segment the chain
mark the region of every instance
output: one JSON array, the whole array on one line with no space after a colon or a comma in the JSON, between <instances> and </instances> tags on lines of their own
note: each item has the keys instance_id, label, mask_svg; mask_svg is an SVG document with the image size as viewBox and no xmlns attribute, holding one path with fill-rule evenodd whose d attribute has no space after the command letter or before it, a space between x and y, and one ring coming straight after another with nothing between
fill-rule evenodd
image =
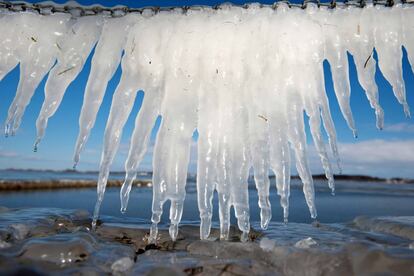
<instances>
[{"instance_id":1,"label":"chain","mask_svg":"<svg viewBox=\"0 0 414 276\"><path fill-rule=\"evenodd\" d=\"M162 11L169 11L178 9L185 13L189 10L196 10L209 7L207 6L194 6L172 7L154 7L133 8L125 6L105 7L99 5L87 6L65 5L53 4L31 3L16 1L4 1L0 0L0 11L19 12L36 12L42 15L47 15L55 13L69 13L75 17L97 15L103 15L111 17L120 17L130 13L142 13L148 11L155 13ZM318 0L304 0L302 4L292 3L286 0L281 0L271 5L260 4L261 7L269 7L276 9L279 3L286 3L291 8L300 8L304 9L310 3L317 5L319 7L323 6L334 9L338 6L348 6L363 7L370 2L374 5L380 5L390 7L398 3L405 4L414 4L414 0L371 0L344 0L344 2L333 0L327 3L322 3ZM229 5L230 4L222 4L208 8L211 8L217 10ZM236 6L244 8L248 8L251 4L239 5L231 4L232 6Z\"/></svg>"}]
</instances>

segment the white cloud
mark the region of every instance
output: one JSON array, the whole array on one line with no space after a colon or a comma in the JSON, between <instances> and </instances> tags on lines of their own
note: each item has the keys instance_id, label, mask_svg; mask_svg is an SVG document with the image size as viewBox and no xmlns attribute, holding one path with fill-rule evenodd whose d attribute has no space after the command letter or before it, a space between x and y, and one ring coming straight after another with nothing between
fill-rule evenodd
<instances>
[{"instance_id":1,"label":"white cloud","mask_svg":"<svg viewBox=\"0 0 414 276\"><path fill-rule=\"evenodd\" d=\"M342 168L344 174L359 174L386 177L405 177L414 178L414 139L412 140L377 140L357 141L354 143L338 143ZM324 173L319 158L313 145L309 145L308 152L308 156L311 168L313 174ZM155 142L151 141L146 154L140 166L140 170L151 170L152 166L152 156ZM197 142L192 140L189 170L190 173L195 173L197 166ZM333 157L329 156L335 173L338 173ZM327 144L327 150L330 150ZM292 173L297 174L294 170ZM291 167L294 168L294 163Z\"/></svg>"},{"instance_id":2,"label":"white cloud","mask_svg":"<svg viewBox=\"0 0 414 276\"><path fill-rule=\"evenodd\" d=\"M414 178L414 140L368 140L354 143L341 143L338 145L344 174L360 174L387 177L407 177ZM311 166L315 174L321 172L321 167L319 159L313 146L310 146L309 151Z\"/></svg>"},{"instance_id":3,"label":"white cloud","mask_svg":"<svg viewBox=\"0 0 414 276\"><path fill-rule=\"evenodd\" d=\"M0 149L0 158L14 158L19 157L19 154L15 152L9 151L5 151Z\"/></svg>"},{"instance_id":4,"label":"white cloud","mask_svg":"<svg viewBox=\"0 0 414 276\"><path fill-rule=\"evenodd\" d=\"M405 177L414 178L414 139L408 140L372 140L360 141L356 140L355 143L339 143L339 150L344 174L360 174L384 177ZM60 156L61 160L43 157L38 154L23 154L5 149L0 147L0 163L2 167L41 168L61 169L71 166L71 162L70 157ZM313 175L323 173L322 167L318 156L313 145L309 145L308 152L308 157ZM99 165L99 158L100 154L86 154L84 159L81 160L79 169L98 169ZM152 166L152 158L154 147L154 141L150 141L147 152L139 167L140 170L151 170ZM189 173L195 173L197 165L197 142L192 140L191 149L191 155L189 167ZM126 143L122 147L124 152L118 155L111 169L115 171L123 170L126 157ZM335 173L339 172L335 167L335 163L331 155L330 157ZM297 174L294 170L292 173Z\"/></svg>"},{"instance_id":5,"label":"white cloud","mask_svg":"<svg viewBox=\"0 0 414 276\"><path fill-rule=\"evenodd\" d=\"M406 123L398 123L396 124L386 125L384 128L385 131L392 132L401 132L410 133L414 133L414 124Z\"/></svg>"}]
</instances>

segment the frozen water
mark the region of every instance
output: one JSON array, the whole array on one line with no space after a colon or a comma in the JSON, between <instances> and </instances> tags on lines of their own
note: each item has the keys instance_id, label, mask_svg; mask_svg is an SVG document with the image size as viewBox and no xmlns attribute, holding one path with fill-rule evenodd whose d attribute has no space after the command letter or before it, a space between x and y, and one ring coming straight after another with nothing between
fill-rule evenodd
<instances>
[{"instance_id":1,"label":"frozen water","mask_svg":"<svg viewBox=\"0 0 414 276\"><path fill-rule=\"evenodd\" d=\"M355 138L357 131L350 105L350 93L348 53L353 56L359 80L376 115L378 128L383 129L384 113L379 103L378 87L375 82L376 60L373 53L377 52L379 68L391 86L406 115L410 115L402 72L402 46L407 50L410 63L414 68L414 15L412 6L398 3L391 7L368 4L363 9L339 4L333 10L308 3L306 9L289 8L286 3L278 3L275 8L253 4L243 8L224 4L218 9L203 7L184 11L179 8L157 12L147 9L142 12L115 18L103 15L78 17L65 14L41 15L30 12L0 13L0 80L19 63L21 75L15 99L10 107L5 130L6 135L14 134L19 127L23 113L40 81L49 73L45 88L45 100L36 123L37 131L35 149L45 133L48 120L57 110L67 88L80 72L94 47L94 54L79 121L79 133L75 147L74 162L76 166L94 123L108 83L121 63L122 76L113 96L111 108L105 131L97 190L98 194L92 225L95 229L111 166L118 149L124 126L131 112L138 91L144 91L143 104L136 118L125 167L126 175L120 192L121 212L126 211L132 185L150 140L150 135L157 118L162 118L153 153L153 196L150 241L157 241L158 228L165 201L171 201L169 235L176 241L183 210L191 145L194 132L198 132L197 150L198 154L197 181L201 239L209 239L212 222L212 201L215 190L219 197L220 237L228 240L231 206L234 210L243 240L247 240L250 226L247 178L252 167L258 196L262 229L266 229L271 219L269 170L275 174L277 191L284 214L284 222L289 221L290 169L292 156L303 185L303 191L312 219L317 217L313 179L308 162L305 123L309 122L311 134L330 188L334 194L334 171L341 168L334 126L324 85L323 62L327 59L331 69L335 92L342 113ZM323 128L328 136L328 148L323 136ZM335 166L331 163L329 149L333 155Z\"/></svg>"}]
</instances>

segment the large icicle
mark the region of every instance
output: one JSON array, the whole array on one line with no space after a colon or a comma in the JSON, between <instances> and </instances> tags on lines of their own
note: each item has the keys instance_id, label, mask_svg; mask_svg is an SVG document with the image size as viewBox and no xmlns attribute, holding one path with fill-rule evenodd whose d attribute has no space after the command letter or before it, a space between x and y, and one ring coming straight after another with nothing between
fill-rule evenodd
<instances>
[{"instance_id":1,"label":"large icicle","mask_svg":"<svg viewBox=\"0 0 414 276\"><path fill-rule=\"evenodd\" d=\"M74 168L79 161L81 151L87 141L90 132L95 122L97 113L102 102L107 85L119 65L129 29L137 20L136 16L132 15L128 15L120 18L111 18L106 20L102 28L102 32L95 48L94 56L92 60L91 69L85 91L83 104L79 120L79 132L75 147L74 158Z\"/></svg>"},{"instance_id":2,"label":"large icicle","mask_svg":"<svg viewBox=\"0 0 414 276\"><path fill-rule=\"evenodd\" d=\"M175 242L178 232L178 225L181 220L185 196L185 190L192 138L193 133L196 127L197 97L199 86L197 68L198 64L192 62L192 55L198 55L193 35L184 37L184 33L192 33L191 23L187 25L187 18L178 17L172 31L178 33L170 38L166 46L164 60L169 65L165 71L165 97L162 102L161 111L162 120L154 150L153 169L153 188L152 223L150 235L150 240L156 241L157 235L157 225L163 212L162 207L166 200L170 200L170 226L169 231L171 238ZM182 11L177 9L177 14Z\"/></svg>"},{"instance_id":3,"label":"large icicle","mask_svg":"<svg viewBox=\"0 0 414 276\"><path fill-rule=\"evenodd\" d=\"M375 51L380 69L408 117L409 111L402 71L402 45L407 50L408 58L414 69L414 17L412 5L398 3L391 8L367 3L365 9L338 3L334 10L308 3L302 10L281 2L272 7L253 3L242 8L224 4L216 9L205 7L159 10L144 9L138 13L124 15L118 12L95 15L96 10L83 13L40 15L30 10L18 14L0 9L0 80L20 62L20 78L15 98L9 109L6 125L6 134L15 132L19 126L23 113L40 81L50 72L45 88L45 100L38 118L36 146L44 135L48 119L56 112L69 85L77 77L96 43L79 122L80 129L75 149L74 160L76 164L93 126L108 83L121 61L122 75L113 97L105 132L97 190L98 195L92 225L95 229L111 166L119 146L123 129L133 107L138 90L145 92L142 106L136 118L125 168L126 174L120 193L122 213L126 211L132 185L151 140L151 132L158 117L162 119L153 154L153 198L150 240L155 243L164 203L170 199L170 237L176 240L183 209L193 131L198 131L197 195L200 214L200 239L209 239L212 222L212 202L215 189L218 195L221 239L229 238L230 211L233 206L243 241L247 240L250 227L248 184L249 171L252 167L258 195L262 228L266 228L272 216L269 195L269 169L275 174L277 191L283 211L283 221L288 221L291 172L291 150L294 155L296 168L303 184L303 191L312 219L317 217L314 187L308 159L305 123L309 122L310 132L330 187L334 191L333 171L322 133L323 124L334 157L339 165L336 135L324 82L323 63L326 59L330 65L335 93L341 111L350 129L357 135L350 104L350 92L348 54L353 56L359 81L376 115L378 129L383 128L384 116L378 97L378 89L375 79L376 68Z\"/></svg>"},{"instance_id":4,"label":"large icicle","mask_svg":"<svg viewBox=\"0 0 414 276\"><path fill-rule=\"evenodd\" d=\"M50 16L40 16L30 13L23 13L19 14L14 14L10 19L12 25L16 25L20 29L20 33L17 39L18 48L15 54L20 63L20 78L17 90L16 95L9 109L6 124L5 135L14 135L20 125L23 114L35 91L40 82L53 66L59 50L57 46L59 42L66 30L66 24L70 17L66 14L57 14ZM4 71L5 73L13 67L14 62L5 63L9 67Z\"/></svg>"},{"instance_id":5,"label":"large icicle","mask_svg":"<svg viewBox=\"0 0 414 276\"><path fill-rule=\"evenodd\" d=\"M160 57L157 54L159 49L160 37L158 32L152 33L152 32L165 21L154 22L155 17L147 20L142 20L140 24L135 25L131 30L131 34L135 34L128 37L123 58L121 63L122 69L122 76L113 96L111 108L105 131L104 142L104 149L101 157L100 170L97 187L98 195L93 217L93 227L95 227L99 214L100 205L102 203L110 168L116 153L118 149L124 126L132 109L138 90L153 82L157 83L163 79L161 75L163 67ZM148 37L148 40L140 39L140 36ZM155 87L159 86L156 83ZM150 93L153 91L146 91Z\"/></svg>"},{"instance_id":6,"label":"large icicle","mask_svg":"<svg viewBox=\"0 0 414 276\"><path fill-rule=\"evenodd\" d=\"M137 26L136 35L130 52L136 52L140 67L138 76L141 89L144 91L144 100L140 111L135 121L135 127L132 135L129 152L125 165L126 176L120 192L121 206L121 212L126 212L131 188L137 174L139 165L146 153L152 129L155 123L156 119L161 113L161 105L163 100L164 90L164 82L163 82L165 71L162 60L167 57L168 53L163 45L168 45L170 36L173 32L173 24L163 24L164 20L169 20L166 14L158 14L159 20L150 19L141 27ZM146 37L145 41L140 39L141 36Z\"/></svg>"},{"instance_id":7,"label":"large icicle","mask_svg":"<svg viewBox=\"0 0 414 276\"><path fill-rule=\"evenodd\" d=\"M353 56L357 71L358 79L362 87L365 91L371 106L375 111L377 124L377 129L383 129L384 123L384 117L383 110L379 103L378 94L378 88L375 80L376 62L373 56L374 46L374 41L373 28L375 28L375 24L373 24L373 15L370 7L362 10L354 7L347 7L343 14L343 24L341 24L341 32L347 41L347 49Z\"/></svg>"},{"instance_id":8,"label":"large icicle","mask_svg":"<svg viewBox=\"0 0 414 276\"><path fill-rule=\"evenodd\" d=\"M45 98L39 115L36 122L37 132L37 137L34 146L36 152L37 147L44 135L47 125L48 120L57 110L62 100L67 88L82 70L87 58L92 50L98 39L101 31L102 23L102 17L98 16L96 17L83 17L78 19L73 25L68 28L61 45L57 45L60 51L57 59L57 63L50 72L45 87Z\"/></svg>"},{"instance_id":9,"label":"large icicle","mask_svg":"<svg viewBox=\"0 0 414 276\"><path fill-rule=\"evenodd\" d=\"M335 93L342 113L349 127L352 131L355 137L357 137L357 132L354 121L350 105L350 94L349 71L347 54L344 43L344 39L341 35L341 25L346 23L343 22L342 9L337 9L333 10L325 8L321 8L319 13L315 13L313 18L321 22L325 40L325 58L329 61L331 70Z\"/></svg>"},{"instance_id":10,"label":"large icicle","mask_svg":"<svg viewBox=\"0 0 414 276\"><path fill-rule=\"evenodd\" d=\"M391 8L386 8L378 6L374 7L378 10L375 13L376 24L374 23L377 27L375 34L375 46L378 56L378 63L382 73L391 85L395 96L399 102L403 107L406 116L410 117L410 112L406 97L405 84L403 79L402 70L402 28L403 24L401 16L401 11L398 3L398 5ZM386 25L384 23L386 19Z\"/></svg>"},{"instance_id":11,"label":"large icicle","mask_svg":"<svg viewBox=\"0 0 414 276\"><path fill-rule=\"evenodd\" d=\"M249 7L247 17L239 28L243 31L252 32L252 37L256 30L255 43L238 42L250 46L242 56L246 57L244 67L245 73L245 83L241 84L250 108L247 108L247 103L245 103L248 114L248 140L250 144L251 163L254 173L254 179L258 193L258 202L260 210L261 225L262 229L266 229L271 219L271 207L269 199L269 193L270 183L268 175L270 167L270 162L269 149L270 145L269 136L269 125L268 118L271 110L267 109L268 93L268 82L258 82L254 81L264 76L265 65L267 56L269 50L266 43L261 42L266 41L266 37L270 30L269 21L270 16L275 12L271 9L261 8L258 4L253 4ZM256 91L256 95L249 93L251 91ZM246 54L248 50L254 54ZM252 64L248 68L245 64Z\"/></svg>"}]
</instances>

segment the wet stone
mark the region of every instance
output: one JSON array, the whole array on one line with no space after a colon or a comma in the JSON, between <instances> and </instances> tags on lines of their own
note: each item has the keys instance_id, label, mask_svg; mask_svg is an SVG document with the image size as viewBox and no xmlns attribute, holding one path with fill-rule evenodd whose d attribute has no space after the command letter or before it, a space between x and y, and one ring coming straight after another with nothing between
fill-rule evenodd
<instances>
[{"instance_id":1,"label":"wet stone","mask_svg":"<svg viewBox=\"0 0 414 276\"><path fill-rule=\"evenodd\" d=\"M74 275L100 275L104 274L121 275L300 275L367 275L371 273L409 275L414 271L414 252L409 234L414 228L410 219L385 218L356 219L353 223L339 224L328 224L318 223L318 227L306 224L291 223L286 226L279 223L270 223L268 231L263 233L251 229L248 242L240 242L240 231L235 227L231 227L229 241L219 241L219 229L212 228L210 240L199 240L199 226L189 225L180 225L178 239L174 242L169 238L168 225L160 226L159 236L156 244L148 243L148 224L123 224L113 218L107 217L101 222L95 232L90 231L91 218L87 212L81 211L34 209L7 210L0 214L0 275L16 275L23 272L35 275L57 274Z\"/></svg>"},{"instance_id":2,"label":"wet stone","mask_svg":"<svg viewBox=\"0 0 414 276\"><path fill-rule=\"evenodd\" d=\"M35 261L44 261L53 263L59 265L63 265L82 262L86 260L94 251L94 246L87 234L79 234L69 235L58 235L46 238L32 239L23 245L21 254L20 254L19 258L24 259L29 259Z\"/></svg>"}]
</instances>

